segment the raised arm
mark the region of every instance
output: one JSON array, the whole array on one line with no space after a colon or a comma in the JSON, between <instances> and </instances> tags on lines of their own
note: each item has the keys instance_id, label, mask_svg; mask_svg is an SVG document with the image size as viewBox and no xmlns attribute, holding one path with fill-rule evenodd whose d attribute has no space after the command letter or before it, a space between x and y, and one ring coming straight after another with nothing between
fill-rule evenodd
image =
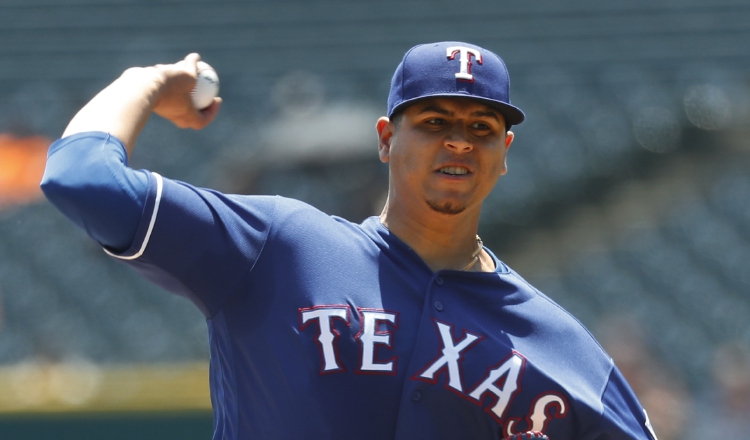
<instances>
[{"instance_id":1,"label":"raised arm","mask_svg":"<svg viewBox=\"0 0 750 440\"><path fill-rule=\"evenodd\" d=\"M217 115L221 102L221 98L214 98L214 102L208 107L202 110L196 110L192 103L191 92L196 82L197 66L200 56L194 52L175 64L161 64L149 67L137 67L128 69L117 79L99 93L77 113L63 133L63 137L85 132L107 132L122 141L130 155L138 136L151 114L156 113L181 128L201 129L208 125Z\"/></svg>"},{"instance_id":2,"label":"raised arm","mask_svg":"<svg viewBox=\"0 0 750 440\"><path fill-rule=\"evenodd\" d=\"M51 146L41 187L48 199L70 219L102 245L116 251L124 251L129 247L139 224L147 196L149 173L134 170L127 167L128 158L139 134L151 114L156 113L182 128L200 129L209 124L217 115L222 100L218 98L206 109L199 111L192 106L191 93L195 83L197 61L201 58L196 54L191 54L177 63L129 69L82 108L70 122L61 139Z\"/></svg>"}]
</instances>

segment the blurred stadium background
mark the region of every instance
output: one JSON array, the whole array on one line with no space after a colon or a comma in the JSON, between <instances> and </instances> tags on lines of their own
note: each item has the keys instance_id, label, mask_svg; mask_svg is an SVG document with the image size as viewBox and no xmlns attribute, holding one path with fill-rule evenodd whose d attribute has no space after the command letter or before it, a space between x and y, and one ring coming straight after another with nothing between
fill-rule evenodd
<instances>
[{"instance_id":1,"label":"blurred stadium background","mask_svg":"<svg viewBox=\"0 0 750 440\"><path fill-rule=\"evenodd\" d=\"M526 111L527 122L515 128L516 140L509 156L509 171L486 204L480 235L501 258L580 319L615 358L647 408L660 439L747 438L750 425L750 99L750 0L594 0L522 2L418 0L353 1L105 0L0 0L0 439L211 438L211 419L207 380L207 338L204 319L187 301L159 291L110 259L45 201L37 188L47 148L81 105L128 67L175 61L195 50L220 73L224 106L217 122L201 132L180 131L156 117L147 125L130 163L178 179L231 192L286 195L304 200L327 212L357 221L380 212L386 189L387 168L377 161L374 121L384 112L390 77L405 50L417 43L453 39L474 42L499 52L511 69L513 102Z\"/></svg>"}]
</instances>

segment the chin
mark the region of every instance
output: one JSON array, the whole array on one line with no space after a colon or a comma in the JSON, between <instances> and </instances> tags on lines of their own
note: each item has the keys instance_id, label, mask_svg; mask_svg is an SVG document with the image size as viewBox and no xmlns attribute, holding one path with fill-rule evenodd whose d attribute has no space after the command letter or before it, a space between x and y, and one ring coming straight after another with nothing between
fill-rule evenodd
<instances>
[{"instance_id":1,"label":"chin","mask_svg":"<svg viewBox=\"0 0 750 440\"><path fill-rule=\"evenodd\" d=\"M450 202L438 202L426 200L426 204L434 211L442 214L451 215L456 215L461 213L466 210L466 206Z\"/></svg>"}]
</instances>

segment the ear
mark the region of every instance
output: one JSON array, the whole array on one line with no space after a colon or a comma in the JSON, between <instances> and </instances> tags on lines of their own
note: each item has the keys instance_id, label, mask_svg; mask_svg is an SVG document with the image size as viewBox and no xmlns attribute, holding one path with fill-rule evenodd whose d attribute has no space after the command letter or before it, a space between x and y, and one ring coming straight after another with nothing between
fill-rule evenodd
<instances>
[{"instance_id":1,"label":"ear","mask_svg":"<svg viewBox=\"0 0 750 440\"><path fill-rule=\"evenodd\" d=\"M505 143L505 147L506 151L503 160L501 175L505 175L507 172L507 152L509 149L514 139L514 133L511 131L507 131L506 134Z\"/></svg>"},{"instance_id":2,"label":"ear","mask_svg":"<svg viewBox=\"0 0 750 440\"><path fill-rule=\"evenodd\" d=\"M391 142L393 137L394 131L393 125L387 117L384 116L379 118L376 125L376 129L378 134L378 151L381 162L385 163L389 162Z\"/></svg>"},{"instance_id":3,"label":"ear","mask_svg":"<svg viewBox=\"0 0 750 440\"><path fill-rule=\"evenodd\" d=\"M506 135L505 144L506 152L510 147L514 139L514 133L511 131L507 131Z\"/></svg>"}]
</instances>

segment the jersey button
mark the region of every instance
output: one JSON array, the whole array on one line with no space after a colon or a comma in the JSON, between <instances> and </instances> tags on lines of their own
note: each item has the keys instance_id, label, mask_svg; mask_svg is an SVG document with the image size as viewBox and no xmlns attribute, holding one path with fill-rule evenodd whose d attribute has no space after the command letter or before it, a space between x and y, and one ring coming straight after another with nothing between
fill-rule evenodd
<instances>
[{"instance_id":1,"label":"jersey button","mask_svg":"<svg viewBox=\"0 0 750 440\"><path fill-rule=\"evenodd\" d=\"M435 279L435 283L438 285L442 286L444 283L444 281L442 277L438 277Z\"/></svg>"},{"instance_id":2,"label":"jersey button","mask_svg":"<svg viewBox=\"0 0 750 440\"><path fill-rule=\"evenodd\" d=\"M436 301L434 304L435 309L438 311L443 311L444 307L442 303L440 301Z\"/></svg>"},{"instance_id":3,"label":"jersey button","mask_svg":"<svg viewBox=\"0 0 750 440\"><path fill-rule=\"evenodd\" d=\"M414 391L412 395L412 401L417 402L421 400L422 395L420 391Z\"/></svg>"}]
</instances>

